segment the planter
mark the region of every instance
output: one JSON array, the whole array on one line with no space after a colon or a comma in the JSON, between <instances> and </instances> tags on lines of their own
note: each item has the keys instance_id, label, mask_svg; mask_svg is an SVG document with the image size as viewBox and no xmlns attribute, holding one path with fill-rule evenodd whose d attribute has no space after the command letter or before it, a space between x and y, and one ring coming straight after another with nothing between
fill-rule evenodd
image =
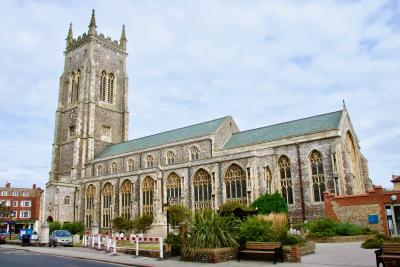
<instances>
[{"instance_id":1,"label":"planter","mask_svg":"<svg viewBox=\"0 0 400 267\"><path fill-rule=\"evenodd\" d=\"M310 239L316 243L335 243L354 242L362 242L370 238L374 238L376 236L374 235L357 235L353 236L336 236L332 237L312 238L308 238Z\"/></svg>"},{"instance_id":2,"label":"planter","mask_svg":"<svg viewBox=\"0 0 400 267\"><path fill-rule=\"evenodd\" d=\"M227 247L226 248L208 249L204 248L198 249L192 253L194 255L182 255L182 260L187 261L191 261L209 263L216 263L230 260L234 260L237 259L237 248Z\"/></svg>"}]
</instances>

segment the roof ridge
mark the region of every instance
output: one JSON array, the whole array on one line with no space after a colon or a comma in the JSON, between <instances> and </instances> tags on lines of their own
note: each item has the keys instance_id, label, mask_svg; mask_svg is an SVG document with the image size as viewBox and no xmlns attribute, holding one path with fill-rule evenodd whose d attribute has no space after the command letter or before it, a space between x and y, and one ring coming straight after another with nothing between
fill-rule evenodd
<instances>
[{"instance_id":1,"label":"roof ridge","mask_svg":"<svg viewBox=\"0 0 400 267\"><path fill-rule=\"evenodd\" d=\"M312 116L308 117L304 117L299 119L292 120L284 122L273 124L265 126L254 128L242 131L241 131L231 134L234 135L247 132L256 130L260 129L264 129L270 127L284 124L294 122L303 120L313 118L319 117L335 113L342 112L344 111L342 110L338 110L336 111L330 112L322 114Z\"/></svg>"},{"instance_id":2,"label":"roof ridge","mask_svg":"<svg viewBox=\"0 0 400 267\"><path fill-rule=\"evenodd\" d=\"M194 124L177 128L161 132L145 136L144 136L137 138L125 141L125 142L118 143L116 144L112 144L106 147L108 147L114 145L118 145L123 144L134 141L150 137L166 133L170 132L187 128L195 126L206 123L208 123L223 119L230 117L232 116L225 116L219 118Z\"/></svg>"}]
</instances>

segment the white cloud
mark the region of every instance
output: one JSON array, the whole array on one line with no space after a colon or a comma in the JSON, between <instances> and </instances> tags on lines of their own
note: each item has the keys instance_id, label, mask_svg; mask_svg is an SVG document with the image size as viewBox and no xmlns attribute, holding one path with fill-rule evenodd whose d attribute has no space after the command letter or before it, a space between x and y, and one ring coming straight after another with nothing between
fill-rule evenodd
<instances>
[{"instance_id":1,"label":"white cloud","mask_svg":"<svg viewBox=\"0 0 400 267\"><path fill-rule=\"evenodd\" d=\"M397 147L391 145L399 134L398 125L400 92L398 88L400 80L400 6L397 1L146 1L132 1L122 0L110 5L110 1L7 1L0 12L1 36L0 51L2 55L0 81L0 146L8 151L0 166L0 183L7 179L26 185L35 182L43 186L48 172L43 166L50 166L54 118L58 92L58 80L63 68L63 51L69 22L73 23L75 37L87 29L91 8L96 8L97 30L119 40L122 23L126 25L128 38L128 74L130 78L129 108L131 113L130 138L137 137L232 114L241 129L246 129L336 110L341 107L341 100L345 98L364 153L369 160L371 176L375 182L388 187L391 173L400 173Z\"/></svg>"}]
</instances>

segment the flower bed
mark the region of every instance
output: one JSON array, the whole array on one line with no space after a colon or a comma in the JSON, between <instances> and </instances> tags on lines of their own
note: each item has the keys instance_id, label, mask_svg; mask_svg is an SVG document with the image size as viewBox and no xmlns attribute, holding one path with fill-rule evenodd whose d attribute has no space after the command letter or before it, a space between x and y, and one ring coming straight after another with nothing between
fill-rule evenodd
<instances>
[{"instance_id":1,"label":"flower bed","mask_svg":"<svg viewBox=\"0 0 400 267\"><path fill-rule=\"evenodd\" d=\"M364 241L366 240L374 237L374 235L356 235L352 236L339 236L329 237L313 238L309 238L313 241L317 243L334 243L353 242L357 242Z\"/></svg>"},{"instance_id":2,"label":"flower bed","mask_svg":"<svg viewBox=\"0 0 400 267\"><path fill-rule=\"evenodd\" d=\"M182 256L182 260L187 261L192 261L208 263L216 263L230 260L234 260L237 259L237 250L236 248L226 247L227 248L205 249L197 249L188 255Z\"/></svg>"}]
</instances>

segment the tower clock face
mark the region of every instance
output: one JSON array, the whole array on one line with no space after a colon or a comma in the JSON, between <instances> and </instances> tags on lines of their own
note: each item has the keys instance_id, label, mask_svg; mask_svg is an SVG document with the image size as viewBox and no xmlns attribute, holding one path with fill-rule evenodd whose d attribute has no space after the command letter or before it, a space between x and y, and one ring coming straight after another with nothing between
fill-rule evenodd
<instances>
[{"instance_id":1,"label":"tower clock face","mask_svg":"<svg viewBox=\"0 0 400 267\"><path fill-rule=\"evenodd\" d=\"M73 111L70 111L68 115L68 119L69 119L71 123L74 123L76 119L77 115L76 111L75 110L71 110Z\"/></svg>"}]
</instances>

